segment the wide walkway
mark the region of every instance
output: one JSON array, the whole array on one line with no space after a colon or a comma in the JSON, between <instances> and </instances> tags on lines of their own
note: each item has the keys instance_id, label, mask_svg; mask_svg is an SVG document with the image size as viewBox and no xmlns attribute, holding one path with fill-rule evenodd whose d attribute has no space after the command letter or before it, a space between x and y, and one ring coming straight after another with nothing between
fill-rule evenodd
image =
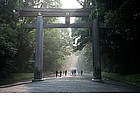
<instances>
[{"instance_id":1,"label":"wide walkway","mask_svg":"<svg viewBox=\"0 0 140 140\"><path fill-rule=\"evenodd\" d=\"M56 78L54 77L50 77L43 80L45 81L36 82L32 82L30 81L26 83L12 86L1 87L0 89L0 93L105 93L103 92L112 93L122 93L126 92L127 93L131 93L140 92L140 88L135 88L137 87L127 85L112 81L106 80L102 80L104 81L100 83L98 82L93 82L92 79L92 75L84 75L82 76L72 76L60 77Z\"/></svg>"}]
</instances>

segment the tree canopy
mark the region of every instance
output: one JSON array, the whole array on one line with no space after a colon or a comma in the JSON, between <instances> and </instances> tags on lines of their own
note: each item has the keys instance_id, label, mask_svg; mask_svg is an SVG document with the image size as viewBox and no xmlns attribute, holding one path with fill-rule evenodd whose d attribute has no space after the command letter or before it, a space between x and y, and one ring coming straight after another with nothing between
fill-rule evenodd
<instances>
[{"instance_id":1,"label":"tree canopy","mask_svg":"<svg viewBox=\"0 0 140 140\"><path fill-rule=\"evenodd\" d=\"M23 28L25 24L29 23L33 23L36 22L36 18L18 17L18 13L21 9L25 7L40 8L60 8L61 4L60 0L9 0L0 0L0 67L1 65L0 73L0 77L4 77L9 76L10 73L17 72L33 72L34 70L34 63L36 36L36 31L35 29L31 29ZM63 62L65 55L69 55L70 53L70 49L66 49L68 45L67 41L70 39L69 33L68 29L63 30L59 29L46 29L48 30L44 30L44 70L49 71L53 71L56 67L60 68ZM47 22L52 23L57 21L57 18L44 18L44 22ZM65 35L65 40L64 38Z\"/></svg>"},{"instance_id":2,"label":"tree canopy","mask_svg":"<svg viewBox=\"0 0 140 140\"><path fill-rule=\"evenodd\" d=\"M103 28L105 29L100 29L100 44L102 60L102 70L110 72L129 73L139 73L140 71L140 66L139 62L140 58L139 51L140 53L139 40L139 34L140 30L139 25L140 14L138 0L77 0L83 7L84 8L93 8L93 12L90 16L91 20L93 20L93 18L97 17L97 12L98 14L99 22L101 22L108 26L112 27L112 29L110 28L111 29ZM92 42L92 35L91 33L87 34L88 30L84 30L86 31L74 29L72 34L74 39L76 40L78 35L78 39L77 44L74 45L75 50L80 50L87 46L87 44L91 44ZM82 19L82 21L87 22L88 22L88 20Z\"/></svg>"}]
</instances>

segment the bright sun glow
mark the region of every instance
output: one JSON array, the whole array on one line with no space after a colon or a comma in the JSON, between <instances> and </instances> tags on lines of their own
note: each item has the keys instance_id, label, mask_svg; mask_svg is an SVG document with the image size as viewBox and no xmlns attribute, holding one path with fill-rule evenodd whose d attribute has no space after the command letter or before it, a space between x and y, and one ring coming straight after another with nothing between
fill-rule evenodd
<instances>
[{"instance_id":1,"label":"bright sun glow","mask_svg":"<svg viewBox=\"0 0 140 140\"><path fill-rule=\"evenodd\" d=\"M77 9L82 8L80 4L75 0L60 0L62 4L62 8L65 9ZM59 18L60 22L65 23L65 19L63 18ZM71 17L70 19L72 24L74 21L74 17Z\"/></svg>"}]
</instances>

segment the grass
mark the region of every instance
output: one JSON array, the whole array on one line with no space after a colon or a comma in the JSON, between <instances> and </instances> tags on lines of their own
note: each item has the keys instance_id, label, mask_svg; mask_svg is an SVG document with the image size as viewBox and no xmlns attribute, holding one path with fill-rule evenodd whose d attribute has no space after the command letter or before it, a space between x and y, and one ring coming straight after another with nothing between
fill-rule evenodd
<instances>
[{"instance_id":1,"label":"grass","mask_svg":"<svg viewBox=\"0 0 140 140\"><path fill-rule=\"evenodd\" d=\"M20 82L25 80L29 80L33 79L34 74L32 73L13 73L12 75L6 78L2 79L0 79L0 85L12 84L13 83Z\"/></svg>"},{"instance_id":2,"label":"grass","mask_svg":"<svg viewBox=\"0 0 140 140\"><path fill-rule=\"evenodd\" d=\"M112 73L102 72L102 76L106 78L108 78L112 80L118 81L124 83L137 86L140 87L140 74L125 75L120 74L116 73Z\"/></svg>"},{"instance_id":3,"label":"grass","mask_svg":"<svg viewBox=\"0 0 140 140\"><path fill-rule=\"evenodd\" d=\"M2 79L0 79L0 85L3 85L15 83L27 80L32 80L34 77L34 73L13 73L10 77ZM45 72L43 73L44 77L48 75L53 74L52 72Z\"/></svg>"}]
</instances>

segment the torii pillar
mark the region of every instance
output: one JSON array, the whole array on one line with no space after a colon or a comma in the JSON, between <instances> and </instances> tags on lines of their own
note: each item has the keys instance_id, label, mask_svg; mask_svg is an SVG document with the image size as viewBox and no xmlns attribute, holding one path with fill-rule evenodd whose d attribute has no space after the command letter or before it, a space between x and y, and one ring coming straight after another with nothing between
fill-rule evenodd
<instances>
[{"instance_id":1,"label":"torii pillar","mask_svg":"<svg viewBox=\"0 0 140 140\"><path fill-rule=\"evenodd\" d=\"M92 27L93 33L93 78L92 80L97 82L101 82L102 81L101 78L101 59L100 52L99 37L99 25L98 18L97 18L93 20L93 29Z\"/></svg>"},{"instance_id":2,"label":"torii pillar","mask_svg":"<svg viewBox=\"0 0 140 140\"><path fill-rule=\"evenodd\" d=\"M35 65L34 78L33 82L38 81L42 81L43 79L42 80L43 74L43 15L42 17L40 13L37 17L36 30L36 41L35 56Z\"/></svg>"}]
</instances>

